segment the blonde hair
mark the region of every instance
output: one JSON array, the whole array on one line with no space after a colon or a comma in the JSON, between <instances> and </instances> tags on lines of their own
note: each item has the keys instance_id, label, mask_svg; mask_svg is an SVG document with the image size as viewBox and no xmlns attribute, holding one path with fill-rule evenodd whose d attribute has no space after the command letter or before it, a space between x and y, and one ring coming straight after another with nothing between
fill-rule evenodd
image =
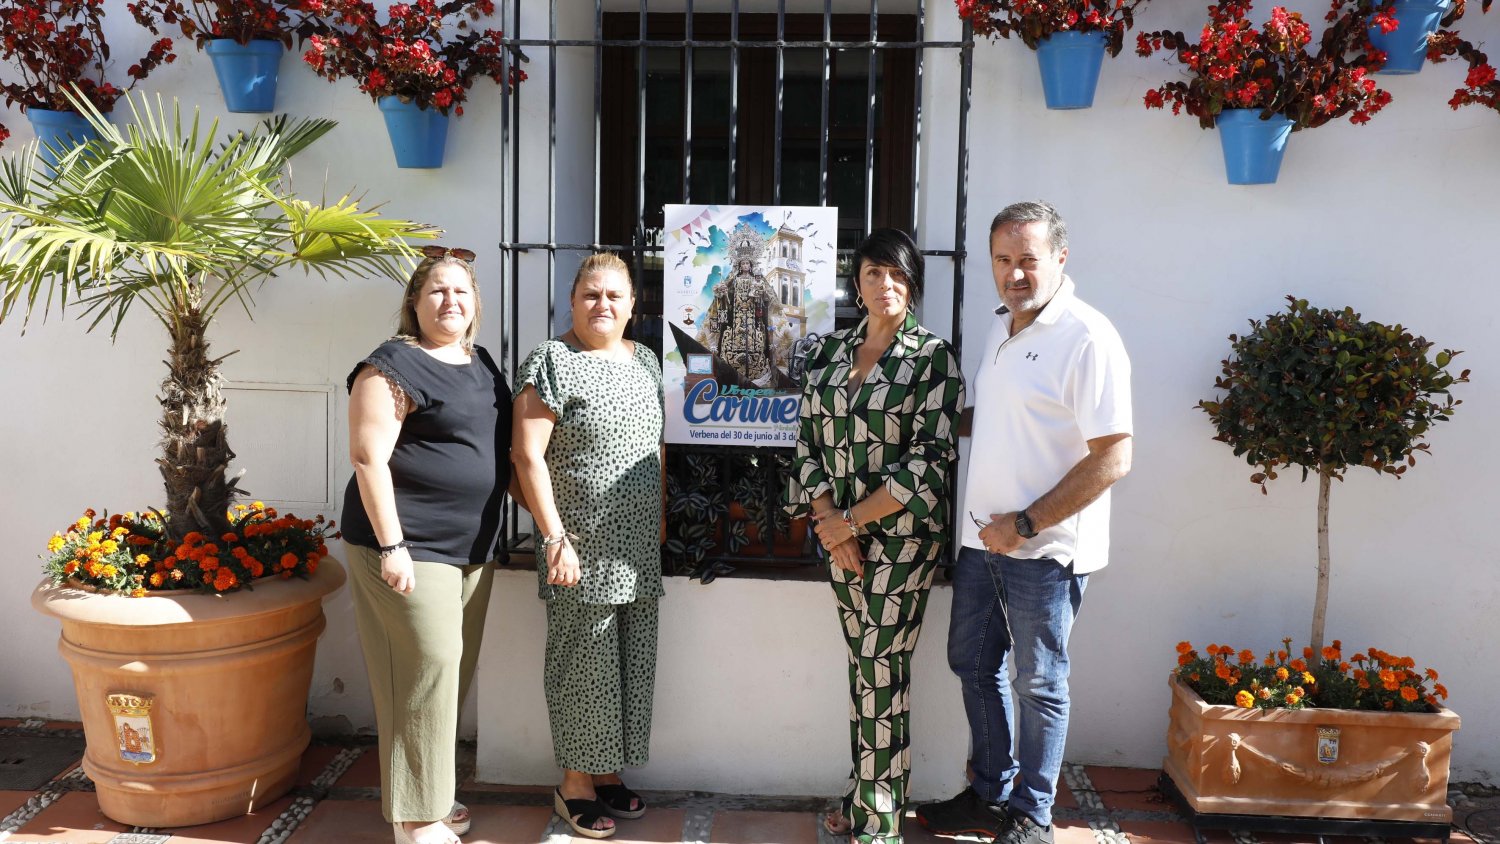
<instances>
[{"instance_id":1,"label":"blonde hair","mask_svg":"<svg viewBox=\"0 0 1500 844\"><path fill-rule=\"evenodd\" d=\"M406 284L398 324L398 337L411 345L418 345L422 338L419 322L416 313L415 303L433 272L440 266L457 266L464 270L470 281L474 301L473 318L460 342L465 352L472 353L475 339L478 334L482 312L480 289L472 267L468 262L451 255L423 259L414 269Z\"/></svg>"},{"instance_id":2,"label":"blonde hair","mask_svg":"<svg viewBox=\"0 0 1500 844\"><path fill-rule=\"evenodd\" d=\"M570 291L570 300L576 291L578 284L586 277L600 273L611 271L616 271L622 274L630 286L632 298L635 298L634 282L631 277L628 265L614 253L607 252L593 253L583 261L575 275Z\"/></svg>"}]
</instances>

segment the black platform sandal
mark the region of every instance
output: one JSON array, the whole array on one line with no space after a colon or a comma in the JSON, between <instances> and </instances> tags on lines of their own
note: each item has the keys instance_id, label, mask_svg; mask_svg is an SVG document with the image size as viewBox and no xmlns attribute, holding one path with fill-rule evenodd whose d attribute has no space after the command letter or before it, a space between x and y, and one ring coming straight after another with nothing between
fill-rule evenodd
<instances>
[{"instance_id":1,"label":"black platform sandal","mask_svg":"<svg viewBox=\"0 0 1500 844\"><path fill-rule=\"evenodd\" d=\"M618 828L613 825L605 829L595 829L594 825L607 816L607 809L601 801L581 798L573 799L564 799L559 790L554 790L554 811L564 819L577 834L592 839L600 839L612 837Z\"/></svg>"},{"instance_id":2,"label":"black platform sandal","mask_svg":"<svg viewBox=\"0 0 1500 844\"><path fill-rule=\"evenodd\" d=\"M599 800L611 816L621 819L636 819L642 817L647 808L641 796L621 783L613 784L595 785L595 790ZM631 809L632 804L637 808Z\"/></svg>"}]
</instances>

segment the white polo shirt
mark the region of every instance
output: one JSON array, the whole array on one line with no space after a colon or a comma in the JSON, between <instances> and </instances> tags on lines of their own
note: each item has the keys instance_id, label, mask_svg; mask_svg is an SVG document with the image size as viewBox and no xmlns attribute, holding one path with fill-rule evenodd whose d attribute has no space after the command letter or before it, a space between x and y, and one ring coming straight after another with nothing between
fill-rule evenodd
<instances>
[{"instance_id":1,"label":"white polo shirt","mask_svg":"<svg viewBox=\"0 0 1500 844\"><path fill-rule=\"evenodd\" d=\"M988 523L990 514L1021 511L1055 486L1088 453L1087 440L1132 431L1129 360L1120 337L1106 317L1076 297L1074 281L1065 276L1057 292L1032 323L1011 337L1011 314L1001 307L987 336L976 376L969 389L976 398L962 523L962 545L983 550L978 529L968 513ZM1110 498L1108 490L1080 512L1028 540L1009 556L1026 559L1049 557L1081 574L1104 568L1108 558Z\"/></svg>"}]
</instances>

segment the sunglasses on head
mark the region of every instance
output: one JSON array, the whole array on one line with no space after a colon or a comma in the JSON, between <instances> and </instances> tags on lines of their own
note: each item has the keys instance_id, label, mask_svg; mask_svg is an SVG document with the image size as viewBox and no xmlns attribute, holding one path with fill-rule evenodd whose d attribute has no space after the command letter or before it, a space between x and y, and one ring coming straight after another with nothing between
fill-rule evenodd
<instances>
[{"instance_id":1,"label":"sunglasses on head","mask_svg":"<svg viewBox=\"0 0 1500 844\"><path fill-rule=\"evenodd\" d=\"M469 262L475 261L476 253L470 249L454 247L445 247L437 245L427 245L420 248L421 253L428 258L442 258L450 256Z\"/></svg>"}]
</instances>

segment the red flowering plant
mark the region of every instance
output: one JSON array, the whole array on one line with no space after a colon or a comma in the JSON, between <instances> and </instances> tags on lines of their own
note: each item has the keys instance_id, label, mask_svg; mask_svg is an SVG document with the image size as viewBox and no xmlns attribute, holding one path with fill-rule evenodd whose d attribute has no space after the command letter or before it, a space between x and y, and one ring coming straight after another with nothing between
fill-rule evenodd
<instances>
[{"instance_id":1,"label":"red flowering plant","mask_svg":"<svg viewBox=\"0 0 1500 844\"><path fill-rule=\"evenodd\" d=\"M62 111L73 111L64 94L71 88L101 111L109 112L119 97L161 64L175 61L170 38L155 40L144 56L126 70L131 81L122 89L106 79L105 67L110 58L110 49L103 32L104 0L0 0L0 62L12 70L0 83L6 105ZM10 134L0 125L0 143Z\"/></svg>"},{"instance_id":2,"label":"red flowering plant","mask_svg":"<svg viewBox=\"0 0 1500 844\"><path fill-rule=\"evenodd\" d=\"M318 14L322 5L321 0L185 0L139 0L125 4L137 22L154 33L159 34L159 27L176 27L185 38L194 39L200 50L214 39L230 39L244 46L256 40L281 42L288 50L292 47L294 36L300 41L320 30L321 22Z\"/></svg>"},{"instance_id":3,"label":"red flowering plant","mask_svg":"<svg viewBox=\"0 0 1500 844\"><path fill-rule=\"evenodd\" d=\"M1200 695L1206 703L1250 709L1300 709L1308 707L1384 711L1421 712L1436 711L1449 694L1432 668L1417 674L1413 658L1390 654L1375 648L1344 658L1340 640L1322 648L1316 659L1312 647L1304 647L1301 658L1291 658L1289 637L1281 649L1270 651L1261 660L1249 649L1236 651L1232 646L1209 644L1202 656L1186 641L1177 644L1177 678Z\"/></svg>"},{"instance_id":4,"label":"red flowering plant","mask_svg":"<svg viewBox=\"0 0 1500 844\"><path fill-rule=\"evenodd\" d=\"M970 22L976 33L1007 38L1014 34L1031 49L1036 49L1042 40L1058 32L1103 32L1106 36L1106 49L1110 56L1117 56L1122 49L1124 32L1134 25L1133 13L1147 0L956 0L959 16Z\"/></svg>"},{"instance_id":5,"label":"red flowering plant","mask_svg":"<svg viewBox=\"0 0 1500 844\"><path fill-rule=\"evenodd\" d=\"M1455 110L1466 105L1476 105L1500 112L1500 83L1497 79L1497 73L1488 56L1473 44L1460 37L1459 32L1447 28L1462 12L1464 0L1455 0L1455 6L1442 20L1443 27L1429 38L1427 58L1437 64L1452 59L1464 60L1469 68L1462 87L1456 89L1448 104ZM1493 0L1483 0L1482 8L1487 14Z\"/></svg>"},{"instance_id":6,"label":"red flowering plant","mask_svg":"<svg viewBox=\"0 0 1500 844\"><path fill-rule=\"evenodd\" d=\"M451 0L442 4L429 0L391 4L385 22L379 22L374 6L364 0L322 0L331 28L326 34L313 34L303 60L330 81L352 77L373 100L390 95L442 113L461 115L468 90L483 75L502 85L516 85L527 77L516 63L527 59L518 49L504 44L502 31L478 28L473 24L494 13L493 0Z\"/></svg>"},{"instance_id":7,"label":"red flowering plant","mask_svg":"<svg viewBox=\"0 0 1500 844\"><path fill-rule=\"evenodd\" d=\"M214 538L192 530L177 541L168 536L161 512L124 513L98 518L92 509L48 540L44 569L54 584L72 580L97 589L143 598L149 590L194 589L207 592L224 592L246 587L261 577L305 578L315 573L321 560L328 555L326 539L339 537L334 524L320 515L311 521L280 513L258 501L250 505L236 504L226 513L228 530Z\"/></svg>"},{"instance_id":8,"label":"red flowering plant","mask_svg":"<svg viewBox=\"0 0 1500 844\"><path fill-rule=\"evenodd\" d=\"M1138 34L1137 53L1143 57L1167 49L1189 70L1187 79L1168 82L1144 94L1146 108L1165 108L1169 102L1174 115L1186 110L1206 129L1214 127L1218 113L1227 108L1260 109L1263 118L1277 113L1293 121L1293 131L1319 126L1347 114L1352 123L1364 124L1392 100L1370 75L1384 64L1384 56L1369 43L1368 31L1374 13L1363 0L1333 0L1325 30L1316 52L1308 52L1313 35L1300 14L1275 6L1268 21L1258 29L1247 18L1251 8L1248 0L1222 0L1208 8L1210 19L1195 42L1180 32L1161 31Z\"/></svg>"}]
</instances>

